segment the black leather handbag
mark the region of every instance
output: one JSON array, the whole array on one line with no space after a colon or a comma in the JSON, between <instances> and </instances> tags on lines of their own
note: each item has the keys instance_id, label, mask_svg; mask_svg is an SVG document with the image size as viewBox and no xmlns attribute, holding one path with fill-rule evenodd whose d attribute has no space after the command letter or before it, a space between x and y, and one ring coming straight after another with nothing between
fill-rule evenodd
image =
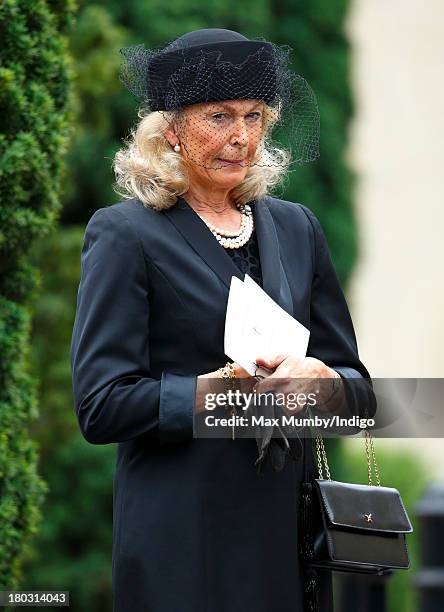
<instances>
[{"instance_id":1,"label":"black leather handbag","mask_svg":"<svg viewBox=\"0 0 444 612\"><path fill-rule=\"evenodd\" d=\"M323 440L319 434L315 435L319 478L302 484L300 534L300 553L302 560L312 568L325 568L336 571L383 575L393 569L409 569L410 563L406 541L406 534L414 531L398 490L394 488L381 486L371 433L366 428L364 432L368 466L369 484L365 485L336 481L331 479ZM372 468L370 454L373 460L374 469L377 485L372 485ZM323 479L322 459L324 463L327 478Z\"/></svg>"}]
</instances>

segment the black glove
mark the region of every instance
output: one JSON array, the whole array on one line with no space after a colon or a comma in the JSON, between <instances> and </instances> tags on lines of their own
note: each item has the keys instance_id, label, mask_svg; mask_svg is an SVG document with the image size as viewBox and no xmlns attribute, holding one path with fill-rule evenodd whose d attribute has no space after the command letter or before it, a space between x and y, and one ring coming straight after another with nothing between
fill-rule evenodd
<instances>
[{"instance_id":1,"label":"black glove","mask_svg":"<svg viewBox=\"0 0 444 612\"><path fill-rule=\"evenodd\" d=\"M287 457L296 460L302 455L302 443L299 437L292 437L288 440L282 427L278 424L277 426L271 425L256 426L256 439L259 455L255 462L257 473L261 473L269 462L274 471L281 471L285 465ZM267 419L271 419L276 418L275 407L265 403L262 405L256 405L249 407L250 413L256 416L262 415ZM255 373L255 378L259 381L271 374L273 371L263 367L258 367Z\"/></svg>"}]
</instances>

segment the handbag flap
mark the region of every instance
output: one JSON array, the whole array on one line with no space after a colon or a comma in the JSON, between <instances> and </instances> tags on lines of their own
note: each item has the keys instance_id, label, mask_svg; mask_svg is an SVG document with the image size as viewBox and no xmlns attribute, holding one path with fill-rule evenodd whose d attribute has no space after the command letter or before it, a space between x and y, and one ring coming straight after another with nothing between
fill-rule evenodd
<instances>
[{"instance_id":1,"label":"handbag flap","mask_svg":"<svg viewBox=\"0 0 444 612\"><path fill-rule=\"evenodd\" d=\"M330 523L335 526L363 529L371 531L402 533L412 532L413 528L398 490L390 487L364 485L330 480L314 479L326 515Z\"/></svg>"}]
</instances>

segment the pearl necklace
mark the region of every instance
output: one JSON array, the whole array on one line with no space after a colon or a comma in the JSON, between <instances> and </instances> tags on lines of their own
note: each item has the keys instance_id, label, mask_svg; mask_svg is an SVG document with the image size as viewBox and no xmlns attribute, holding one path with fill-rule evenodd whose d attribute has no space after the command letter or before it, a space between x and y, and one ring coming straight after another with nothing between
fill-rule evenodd
<instances>
[{"instance_id":1,"label":"pearl necklace","mask_svg":"<svg viewBox=\"0 0 444 612\"><path fill-rule=\"evenodd\" d=\"M250 205L246 204L243 204L238 207L242 215L240 229L237 231L230 231L219 228L207 221L199 215L211 231L221 245L225 248L235 249L240 247L247 243L251 236L254 228L253 215Z\"/></svg>"}]
</instances>

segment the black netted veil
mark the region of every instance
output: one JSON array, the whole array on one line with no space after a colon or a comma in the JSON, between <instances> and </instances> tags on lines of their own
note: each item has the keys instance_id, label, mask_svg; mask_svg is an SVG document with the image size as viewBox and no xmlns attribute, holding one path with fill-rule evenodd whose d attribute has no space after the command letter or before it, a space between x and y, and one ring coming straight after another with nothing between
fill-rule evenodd
<instances>
[{"instance_id":1,"label":"black netted veil","mask_svg":"<svg viewBox=\"0 0 444 612\"><path fill-rule=\"evenodd\" d=\"M307 163L319 157L319 113L315 94L305 79L289 68L291 49L287 46L279 46L262 39L250 40L235 31L219 29L205 29L185 34L161 49L146 49L143 44L120 49L123 59L120 74L121 81L149 110L167 112L169 121L174 116L180 133L180 142L196 163L210 163L198 156L199 143L190 143L187 138L187 114L184 110L194 105L194 136L198 135L203 143L214 143L216 150L220 140L221 146L233 129L238 129L240 113L249 139L257 137L260 126L266 125L267 129L260 132L255 157L243 160L248 165L278 166L289 164L281 149L289 151L292 163ZM233 109L226 101L239 100L247 102L263 101L267 107L250 112L247 105ZM213 161L211 167L217 167L217 161ZM231 157L223 159L239 159Z\"/></svg>"}]
</instances>

